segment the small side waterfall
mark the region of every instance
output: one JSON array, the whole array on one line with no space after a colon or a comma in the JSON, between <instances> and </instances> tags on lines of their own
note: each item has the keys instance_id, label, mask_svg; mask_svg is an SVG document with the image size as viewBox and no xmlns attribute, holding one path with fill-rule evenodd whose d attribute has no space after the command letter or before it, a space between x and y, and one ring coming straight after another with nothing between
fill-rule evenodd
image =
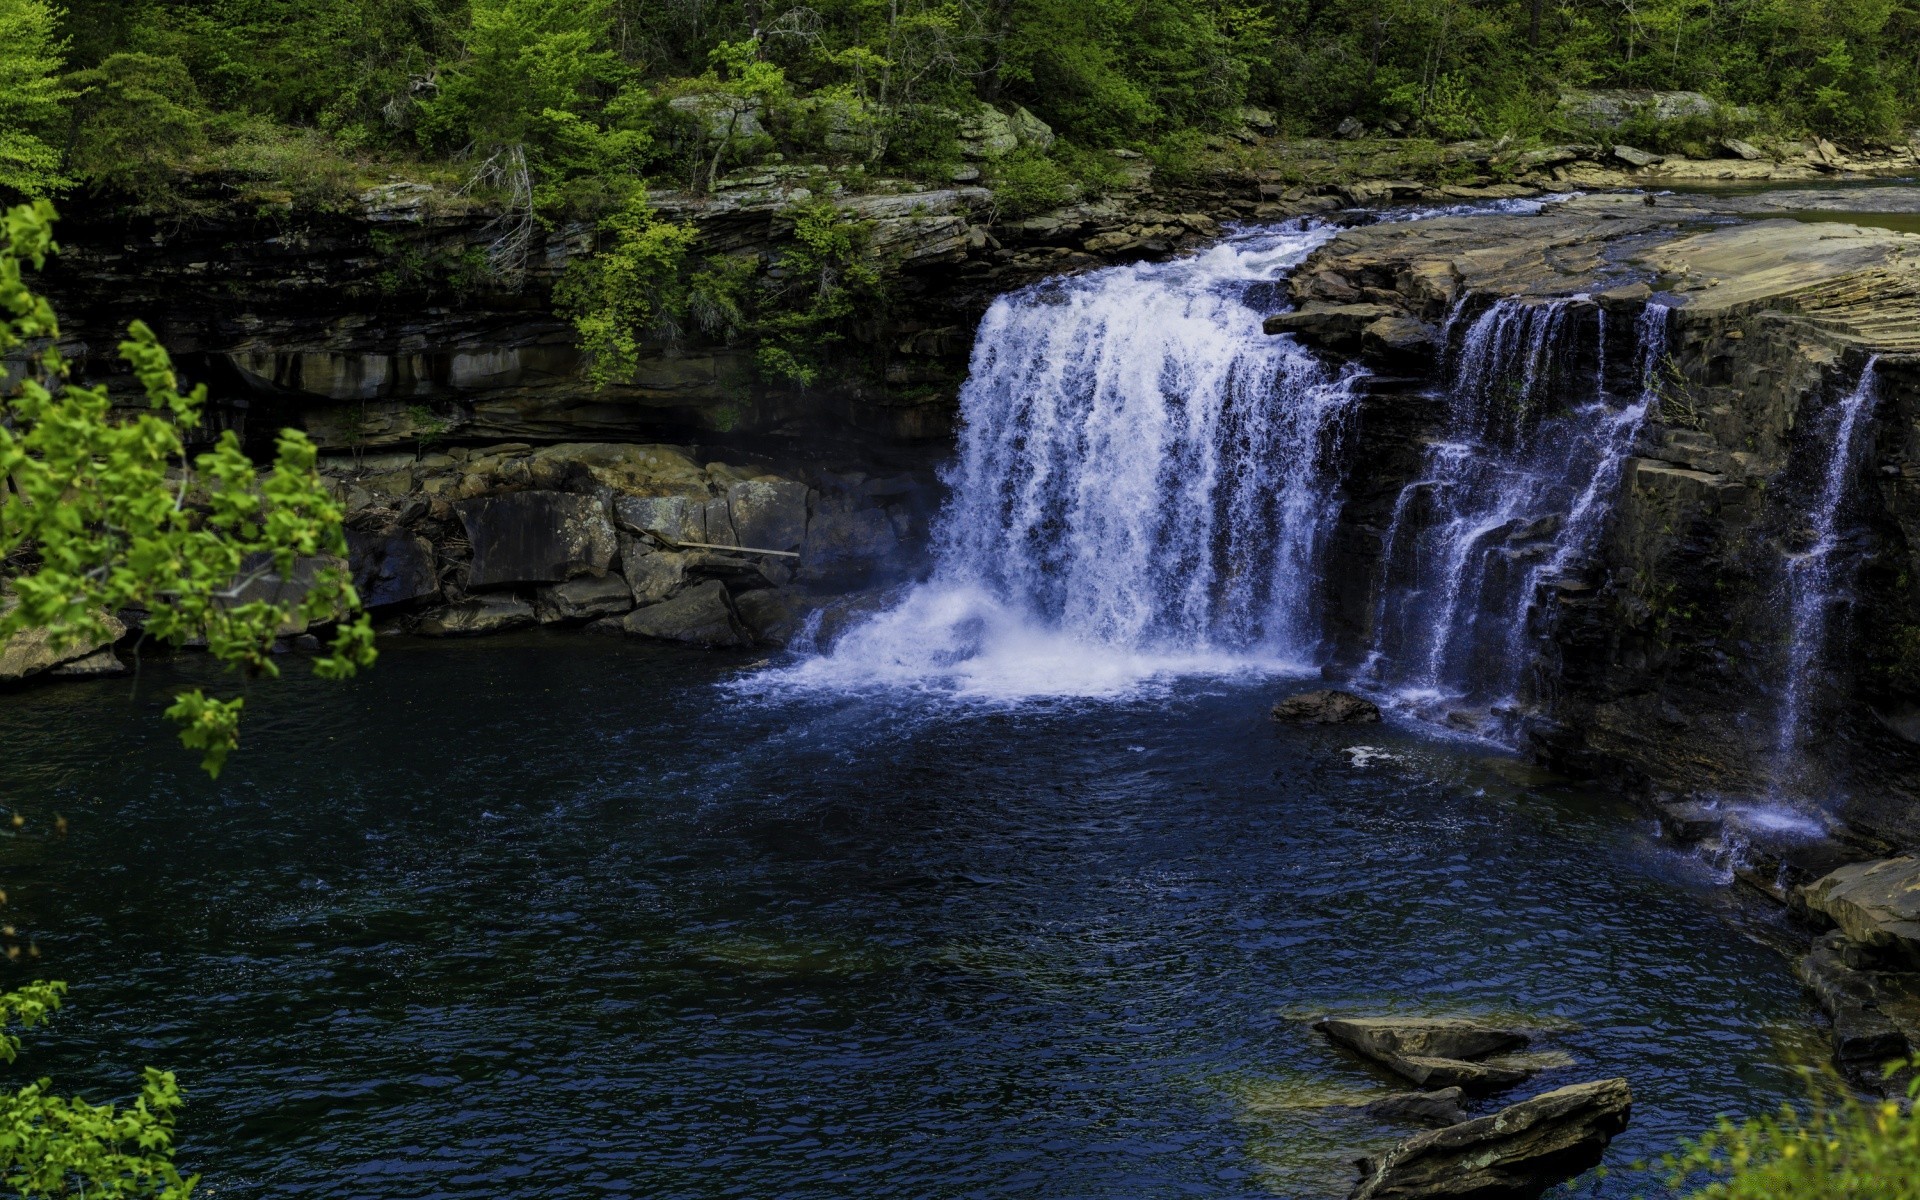
<instances>
[{"instance_id":1,"label":"small side waterfall","mask_svg":"<svg viewBox=\"0 0 1920 1200\"><path fill-rule=\"evenodd\" d=\"M964 421L948 506L936 525L934 573L891 610L849 630L824 654L790 669L800 681L846 686L891 683L1001 696L1096 693L1119 690L1155 675L1308 663L1319 657L1320 547L1338 512L1331 459L1354 397L1350 377L1332 372L1288 338L1267 335L1261 326L1275 283L1334 231L1316 230L1243 234L1190 259L1114 268L1036 286L996 301L981 326L961 404Z\"/></svg>"},{"instance_id":2,"label":"small side waterfall","mask_svg":"<svg viewBox=\"0 0 1920 1200\"><path fill-rule=\"evenodd\" d=\"M1858 476L1865 444L1863 433L1877 398L1877 357L1869 360L1853 390L1834 407L1826 422L1824 467L1811 515L1811 540L1803 552L1787 554L1784 565L1784 588L1790 624L1786 668L1779 697L1775 739L1776 785L1784 784L1797 761L1818 662L1826 648L1833 609L1844 601L1851 574L1842 569L1842 522Z\"/></svg>"},{"instance_id":3,"label":"small side waterfall","mask_svg":"<svg viewBox=\"0 0 1920 1200\"><path fill-rule=\"evenodd\" d=\"M1624 404L1607 388L1604 335L1594 376L1577 375L1570 351L1580 340L1568 335L1575 320L1604 320L1600 309L1577 300L1533 301L1501 299L1471 320L1449 350L1448 420L1443 433L1428 446L1420 476L1399 495L1384 545L1382 578L1367 677L1394 690L1417 709L1436 703L1500 706L1518 698L1529 656L1528 611L1542 582L1579 570L1595 546L1626 457L1651 408L1651 370L1665 352L1669 309L1647 305L1638 325L1639 388Z\"/></svg>"}]
</instances>

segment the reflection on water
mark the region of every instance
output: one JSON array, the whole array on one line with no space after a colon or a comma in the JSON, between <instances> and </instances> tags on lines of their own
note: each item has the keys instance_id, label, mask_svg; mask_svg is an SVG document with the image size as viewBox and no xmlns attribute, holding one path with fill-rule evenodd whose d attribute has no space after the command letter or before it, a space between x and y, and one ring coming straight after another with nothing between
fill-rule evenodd
<instances>
[{"instance_id":1,"label":"reflection on water","mask_svg":"<svg viewBox=\"0 0 1920 1200\"><path fill-rule=\"evenodd\" d=\"M192 1096L183 1157L213 1196L496 1197L1318 1197L1345 1193L1354 1156L1411 1132L1367 1117L1350 1103L1399 1086L1323 1043L1304 1022L1327 1011L1519 1015L1543 1027L1541 1088L1618 1073L1634 1081L1636 1116L1616 1162L1661 1149L1723 1110L1760 1111L1793 1089L1775 1038L1809 1019L1782 962L1711 913L1700 866L1659 849L1623 807L1388 725L1350 732L1277 730L1264 719L1270 685L1227 681L1096 700L993 703L821 691L754 700L722 684L756 665L748 659L534 635L456 646L394 645L367 679L310 687L299 667L249 699L248 745L214 788L156 718L172 675L0 694L8 802L30 820L0 851L10 916L47 951L39 969L75 982L74 1005L20 1066L106 1096L142 1062L178 1068ZM1625 1198L1644 1186L1617 1174L1594 1194ZM64 841L45 832L55 811L72 821Z\"/></svg>"}]
</instances>

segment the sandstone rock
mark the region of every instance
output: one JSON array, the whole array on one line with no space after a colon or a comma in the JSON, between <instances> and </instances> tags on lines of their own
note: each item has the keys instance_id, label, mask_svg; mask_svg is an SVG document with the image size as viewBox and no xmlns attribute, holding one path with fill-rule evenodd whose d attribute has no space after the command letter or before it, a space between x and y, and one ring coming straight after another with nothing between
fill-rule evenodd
<instances>
[{"instance_id":1,"label":"sandstone rock","mask_svg":"<svg viewBox=\"0 0 1920 1200\"><path fill-rule=\"evenodd\" d=\"M1458 1124L1466 1119L1462 1088L1452 1087L1434 1091L1398 1093L1373 1101L1364 1106L1364 1111L1370 1115L1387 1120L1406 1120L1440 1126Z\"/></svg>"},{"instance_id":2,"label":"sandstone rock","mask_svg":"<svg viewBox=\"0 0 1920 1200\"><path fill-rule=\"evenodd\" d=\"M622 537L622 566L634 605L645 606L667 599L682 589L688 582L690 566L695 557L690 553L660 549L647 538Z\"/></svg>"},{"instance_id":3,"label":"sandstone rock","mask_svg":"<svg viewBox=\"0 0 1920 1200\"><path fill-rule=\"evenodd\" d=\"M1377 322L1402 318L1406 315L1391 305L1376 303L1332 304L1314 301L1293 312L1276 314L1265 318L1264 327L1267 334L1299 333L1311 336L1317 343L1338 349L1349 349L1357 347L1365 330Z\"/></svg>"},{"instance_id":4,"label":"sandstone rock","mask_svg":"<svg viewBox=\"0 0 1920 1200\"><path fill-rule=\"evenodd\" d=\"M1366 135L1367 130L1365 125L1355 117L1350 116L1342 120L1336 129L1336 137L1350 140L1362 138Z\"/></svg>"},{"instance_id":5,"label":"sandstone rock","mask_svg":"<svg viewBox=\"0 0 1920 1200\"><path fill-rule=\"evenodd\" d=\"M126 625L117 618L109 616L105 622L105 637L68 644L59 643L45 629L28 629L14 635L0 645L0 683L14 682L49 670L62 664L88 658L109 647L126 633ZM10 597L0 596L0 616L9 611L18 603Z\"/></svg>"},{"instance_id":6,"label":"sandstone rock","mask_svg":"<svg viewBox=\"0 0 1920 1200\"><path fill-rule=\"evenodd\" d=\"M632 609L635 602L627 580L619 574L611 573L603 577L583 577L538 589L534 603L535 616L543 624L578 621L624 614Z\"/></svg>"},{"instance_id":7,"label":"sandstone rock","mask_svg":"<svg viewBox=\"0 0 1920 1200\"><path fill-rule=\"evenodd\" d=\"M750 481L731 484L727 491L727 504L732 532L739 545L761 549L799 552L806 542L808 518L808 490L803 484L789 481Z\"/></svg>"},{"instance_id":8,"label":"sandstone rock","mask_svg":"<svg viewBox=\"0 0 1920 1200\"><path fill-rule=\"evenodd\" d=\"M1712 99L1697 91L1659 91L1643 89L1617 89L1575 90L1569 89L1559 94L1560 115L1576 124L1604 128L1615 128L1638 115L1649 116L1659 122L1712 117L1719 109Z\"/></svg>"},{"instance_id":9,"label":"sandstone rock","mask_svg":"<svg viewBox=\"0 0 1920 1200\"><path fill-rule=\"evenodd\" d=\"M817 497L808 527L803 561L808 568L876 561L892 555L898 547L898 536L886 511L848 495L825 495Z\"/></svg>"},{"instance_id":10,"label":"sandstone rock","mask_svg":"<svg viewBox=\"0 0 1920 1200\"><path fill-rule=\"evenodd\" d=\"M746 646L752 644L753 636L736 617L724 586L717 581L708 581L687 589L671 599L636 609L621 620L622 628L630 635L708 647Z\"/></svg>"},{"instance_id":11,"label":"sandstone rock","mask_svg":"<svg viewBox=\"0 0 1920 1200\"><path fill-rule=\"evenodd\" d=\"M364 607L375 609L436 597L440 592L436 560L432 544L425 538L407 534L368 534L349 531L347 535L350 567L354 585Z\"/></svg>"},{"instance_id":12,"label":"sandstone rock","mask_svg":"<svg viewBox=\"0 0 1920 1200\"><path fill-rule=\"evenodd\" d=\"M725 93L699 93L675 97L668 101L668 109L693 124L707 138L712 140L753 138L764 133L758 102Z\"/></svg>"},{"instance_id":13,"label":"sandstone rock","mask_svg":"<svg viewBox=\"0 0 1920 1200\"><path fill-rule=\"evenodd\" d=\"M127 674L130 669L109 646L87 656L54 666L48 673L51 677L77 679L115 677Z\"/></svg>"},{"instance_id":14,"label":"sandstone rock","mask_svg":"<svg viewBox=\"0 0 1920 1200\"><path fill-rule=\"evenodd\" d=\"M1289 723L1314 724L1347 724L1376 722L1382 719L1380 710L1374 703L1351 693L1335 690L1319 690L1288 697L1273 706L1270 715L1273 720ZM1339 1024L1342 1028L1366 1022L1330 1022L1323 1022L1322 1026ZM1329 1035L1339 1041L1341 1036L1329 1031Z\"/></svg>"},{"instance_id":15,"label":"sandstone rock","mask_svg":"<svg viewBox=\"0 0 1920 1200\"><path fill-rule=\"evenodd\" d=\"M595 497L548 491L527 491L464 501L454 506L465 526L474 552L467 587L478 589L514 584L560 582L578 574L609 569L619 546L604 504Z\"/></svg>"},{"instance_id":16,"label":"sandstone rock","mask_svg":"<svg viewBox=\"0 0 1920 1200\"><path fill-rule=\"evenodd\" d=\"M621 529L635 533L652 532L675 542L710 542L706 526L707 499L703 489L700 495L672 495L653 497L620 496L613 501L616 520Z\"/></svg>"},{"instance_id":17,"label":"sandstone rock","mask_svg":"<svg viewBox=\"0 0 1920 1200\"><path fill-rule=\"evenodd\" d=\"M1664 156L1623 144L1616 144L1612 149L1612 156L1616 159L1637 168L1642 168L1660 164L1666 161Z\"/></svg>"},{"instance_id":18,"label":"sandstone rock","mask_svg":"<svg viewBox=\"0 0 1920 1200\"><path fill-rule=\"evenodd\" d=\"M471 636L500 632L533 624L536 618L532 605L511 595L481 595L438 609L424 617L415 628L415 633L430 637Z\"/></svg>"},{"instance_id":19,"label":"sandstone rock","mask_svg":"<svg viewBox=\"0 0 1920 1200\"><path fill-rule=\"evenodd\" d=\"M1888 1061L1908 1057L1920 1044L1920 974L1907 970L1880 970L1877 953L1852 941L1845 934L1835 930L1823 936L1794 966L1795 973L1834 1022L1831 1033L1834 1058L1844 1067L1858 1068L1871 1075Z\"/></svg>"},{"instance_id":20,"label":"sandstone rock","mask_svg":"<svg viewBox=\"0 0 1920 1200\"><path fill-rule=\"evenodd\" d=\"M1748 161L1762 161L1766 156L1760 149L1752 144L1741 139L1728 137L1721 140L1721 146L1736 157Z\"/></svg>"},{"instance_id":21,"label":"sandstone rock","mask_svg":"<svg viewBox=\"0 0 1920 1200\"><path fill-rule=\"evenodd\" d=\"M1437 1197L1515 1200L1536 1195L1597 1165L1609 1141L1626 1127L1631 1113L1631 1091L1625 1079L1611 1079L1557 1089L1509 1106L1492 1115L1416 1135L1383 1154L1362 1160L1362 1179L1351 1194L1351 1200L1416 1200Z\"/></svg>"},{"instance_id":22,"label":"sandstone rock","mask_svg":"<svg viewBox=\"0 0 1920 1200\"><path fill-rule=\"evenodd\" d=\"M777 590L761 588L743 592L734 597L734 606L738 616L761 644L784 648L798 631L799 621L792 607Z\"/></svg>"},{"instance_id":23,"label":"sandstone rock","mask_svg":"<svg viewBox=\"0 0 1920 1200\"><path fill-rule=\"evenodd\" d=\"M1050 126L1022 106L1016 105L1008 116L1008 127L1019 144L1040 153L1044 153L1051 148L1057 137Z\"/></svg>"},{"instance_id":24,"label":"sandstone rock","mask_svg":"<svg viewBox=\"0 0 1920 1200\"><path fill-rule=\"evenodd\" d=\"M1844 866L1807 886L1799 896L1805 907L1832 920L1853 942L1887 958L1920 966L1920 859L1903 857Z\"/></svg>"},{"instance_id":25,"label":"sandstone rock","mask_svg":"<svg viewBox=\"0 0 1920 1200\"><path fill-rule=\"evenodd\" d=\"M1004 157L1019 148L1020 141L1007 115L990 106L983 105L970 114L955 116L955 132L964 157L978 161L993 161Z\"/></svg>"},{"instance_id":26,"label":"sandstone rock","mask_svg":"<svg viewBox=\"0 0 1920 1200\"><path fill-rule=\"evenodd\" d=\"M1438 349L1439 334L1437 329L1428 323L1406 316L1380 318L1362 329L1362 349L1375 357L1388 356L1411 357L1430 355Z\"/></svg>"}]
</instances>

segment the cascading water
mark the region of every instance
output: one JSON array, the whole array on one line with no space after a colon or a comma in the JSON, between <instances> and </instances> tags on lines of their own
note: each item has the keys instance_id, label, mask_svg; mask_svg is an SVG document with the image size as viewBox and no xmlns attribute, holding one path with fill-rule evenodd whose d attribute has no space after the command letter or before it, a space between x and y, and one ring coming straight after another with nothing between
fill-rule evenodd
<instances>
[{"instance_id":1,"label":"cascading water","mask_svg":"<svg viewBox=\"0 0 1920 1200\"><path fill-rule=\"evenodd\" d=\"M1805 551L1785 557L1784 582L1790 625L1786 668L1779 699L1775 737L1776 787L1786 784L1798 757L1816 665L1826 647L1832 610L1843 600L1849 575L1841 569L1842 522L1859 470L1866 439L1862 437L1877 396L1877 357L1868 361L1854 389L1835 407L1829 419L1821 487L1812 510L1811 539Z\"/></svg>"},{"instance_id":2,"label":"cascading water","mask_svg":"<svg viewBox=\"0 0 1920 1200\"><path fill-rule=\"evenodd\" d=\"M1665 351L1668 309L1648 304L1637 327L1641 385L1632 401L1622 404L1607 389L1602 332L1601 357L1587 401L1568 401L1587 388L1572 374L1570 324L1592 308L1579 300L1527 301L1502 298L1468 322L1456 316L1448 325L1465 331L1448 342L1448 420L1442 435L1428 445L1421 474L1398 498L1383 550L1384 568L1367 675L1419 710L1439 703L1503 704L1519 693L1528 656L1527 612L1542 581L1576 571L1592 552L1627 454L1650 409L1652 368Z\"/></svg>"},{"instance_id":3,"label":"cascading water","mask_svg":"<svg viewBox=\"0 0 1920 1200\"><path fill-rule=\"evenodd\" d=\"M961 402L963 423L957 463L947 473L953 496L935 528L935 570L895 607L842 634L829 651L785 670L787 680L831 685L904 684L999 696L1107 693L1156 675L1305 664L1319 649L1318 550L1337 512L1329 461L1353 399L1350 377L1331 372L1289 338L1264 333L1262 306L1277 282L1333 230L1246 233L1179 262L1114 268L1036 286L997 300L983 321Z\"/></svg>"}]
</instances>

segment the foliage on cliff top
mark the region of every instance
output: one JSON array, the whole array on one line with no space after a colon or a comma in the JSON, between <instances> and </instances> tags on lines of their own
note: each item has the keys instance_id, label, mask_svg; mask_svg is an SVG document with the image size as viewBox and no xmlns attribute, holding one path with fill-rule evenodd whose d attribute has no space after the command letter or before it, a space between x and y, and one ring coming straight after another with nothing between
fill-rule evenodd
<instances>
[{"instance_id":1,"label":"foliage on cliff top","mask_svg":"<svg viewBox=\"0 0 1920 1200\"><path fill-rule=\"evenodd\" d=\"M105 388L77 385L59 348L60 330L53 309L26 279L54 251L52 206L44 201L12 209L0 221L0 353L20 363L25 375L0 394L0 574L7 595L0 609L0 642L29 629L48 631L57 649L100 644L112 635L114 612L142 610L145 635L177 645L201 638L216 658L250 676L276 676L273 645L290 621L337 624L331 652L315 660L316 673L340 679L373 662L372 631L346 574L342 513L315 471L316 449L302 433L283 431L271 471L260 475L230 430L190 459L182 435L201 426L205 386L181 393L168 355L148 327L136 321L120 348L151 409L128 418L115 413ZM182 724L181 742L203 753L203 766L215 777L237 741L242 696L222 701L195 689L178 694L169 715Z\"/></svg>"},{"instance_id":2,"label":"foliage on cliff top","mask_svg":"<svg viewBox=\"0 0 1920 1200\"><path fill-rule=\"evenodd\" d=\"M1184 131L1232 130L1246 104L1270 109L1286 134L1329 133L1346 118L1443 139L1546 131L1563 87L1699 89L1728 105L1758 105L1788 125L1846 138L1892 134L1920 105L1920 14L1909 0L1168 0L820 0L769 5L756 0L55 0L0 0L0 184L16 192L51 192L68 176L124 190L130 181L102 140L115 129L153 128L165 136L119 143L180 171L218 169L221 148L262 122L319 133L346 159L489 158L497 147L524 147L536 184L609 173L695 187L721 163L768 151L935 170L953 157L956 119L982 103L1025 106L1079 146L1149 148Z\"/></svg>"}]
</instances>

